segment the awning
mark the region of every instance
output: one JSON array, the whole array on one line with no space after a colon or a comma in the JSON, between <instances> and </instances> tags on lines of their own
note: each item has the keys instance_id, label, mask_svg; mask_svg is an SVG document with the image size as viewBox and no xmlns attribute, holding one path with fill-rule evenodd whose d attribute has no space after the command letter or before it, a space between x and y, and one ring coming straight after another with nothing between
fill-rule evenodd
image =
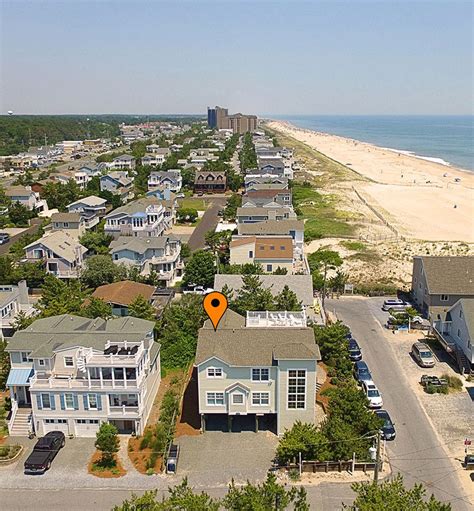
<instances>
[{"instance_id":1,"label":"awning","mask_svg":"<svg viewBox=\"0 0 474 511\"><path fill-rule=\"evenodd\" d=\"M34 372L32 368L12 368L9 373L6 386L20 385L24 385L28 384L30 378Z\"/></svg>"}]
</instances>

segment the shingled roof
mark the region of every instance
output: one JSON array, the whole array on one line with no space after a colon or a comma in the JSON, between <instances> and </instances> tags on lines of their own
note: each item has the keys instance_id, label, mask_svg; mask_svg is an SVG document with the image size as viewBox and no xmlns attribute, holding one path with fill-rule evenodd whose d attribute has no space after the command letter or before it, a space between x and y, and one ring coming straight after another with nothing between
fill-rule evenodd
<instances>
[{"instance_id":1,"label":"shingled roof","mask_svg":"<svg viewBox=\"0 0 474 511\"><path fill-rule=\"evenodd\" d=\"M474 256L460 256L456 257L444 256L420 256L422 261L423 269L426 279L429 294L468 295L474 295Z\"/></svg>"}]
</instances>

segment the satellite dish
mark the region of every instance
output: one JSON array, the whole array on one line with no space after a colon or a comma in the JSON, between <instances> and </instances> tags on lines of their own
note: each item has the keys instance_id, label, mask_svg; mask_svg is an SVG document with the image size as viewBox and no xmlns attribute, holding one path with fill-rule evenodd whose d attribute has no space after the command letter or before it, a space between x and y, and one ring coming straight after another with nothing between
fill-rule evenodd
<instances>
[{"instance_id":1,"label":"satellite dish","mask_svg":"<svg viewBox=\"0 0 474 511\"><path fill-rule=\"evenodd\" d=\"M13 111L9 110L7 113L9 114L7 115L13 115Z\"/></svg>"}]
</instances>

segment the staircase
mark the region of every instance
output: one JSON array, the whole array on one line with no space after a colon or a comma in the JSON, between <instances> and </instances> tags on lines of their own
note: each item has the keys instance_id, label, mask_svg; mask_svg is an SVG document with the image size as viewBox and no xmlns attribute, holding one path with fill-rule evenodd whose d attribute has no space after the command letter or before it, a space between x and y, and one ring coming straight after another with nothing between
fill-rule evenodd
<instances>
[{"instance_id":1,"label":"staircase","mask_svg":"<svg viewBox=\"0 0 474 511\"><path fill-rule=\"evenodd\" d=\"M462 349L455 345L455 355L459 370L460 370L461 374L470 375L472 374L472 370L471 365L468 360Z\"/></svg>"},{"instance_id":2,"label":"staircase","mask_svg":"<svg viewBox=\"0 0 474 511\"><path fill-rule=\"evenodd\" d=\"M30 430L29 419L32 411L31 408L18 408L13 424L9 432L9 436L28 436Z\"/></svg>"}]
</instances>

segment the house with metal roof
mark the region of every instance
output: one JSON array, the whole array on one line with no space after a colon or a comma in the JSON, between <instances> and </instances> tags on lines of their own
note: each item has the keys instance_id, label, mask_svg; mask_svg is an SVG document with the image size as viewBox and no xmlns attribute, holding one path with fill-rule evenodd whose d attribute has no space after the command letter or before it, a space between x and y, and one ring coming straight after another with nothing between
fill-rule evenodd
<instances>
[{"instance_id":1,"label":"house with metal roof","mask_svg":"<svg viewBox=\"0 0 474 511\"><path fill-rule=\"evenodd\" d=\"M92 319L69 315L62 315L36 320L28 328L18 331L8 340L7 351L10 356L11 367L7 382L12 400L12 411L8 426L11 435L26 436L30 431L40 436L57 429L67 435L82 437L94 437L102 422L108 422L117 426L119 432L142 434L160 383L160 345L154 340L154 322L131 317L117 318L106 320L100 318Z\"/></svg>"},{"instance_id":2,"label":"house with metal roof","mask_svg":"<svg viewBox=\"0 0 474 511\"><path fill-rule=\"evenodd\" d=\"M255 431L268 430L280 435L297 421L314 423L316 416L315 400L317 363L321 358L318 346L315 341L313 329L306 326L305 312L248 312L246 319L228 308L215 331L209 320L199 331L197 349L195 361L199 412L203 431L220 430L229 432L246 430Z\"/></svg>"}]
</instances>

